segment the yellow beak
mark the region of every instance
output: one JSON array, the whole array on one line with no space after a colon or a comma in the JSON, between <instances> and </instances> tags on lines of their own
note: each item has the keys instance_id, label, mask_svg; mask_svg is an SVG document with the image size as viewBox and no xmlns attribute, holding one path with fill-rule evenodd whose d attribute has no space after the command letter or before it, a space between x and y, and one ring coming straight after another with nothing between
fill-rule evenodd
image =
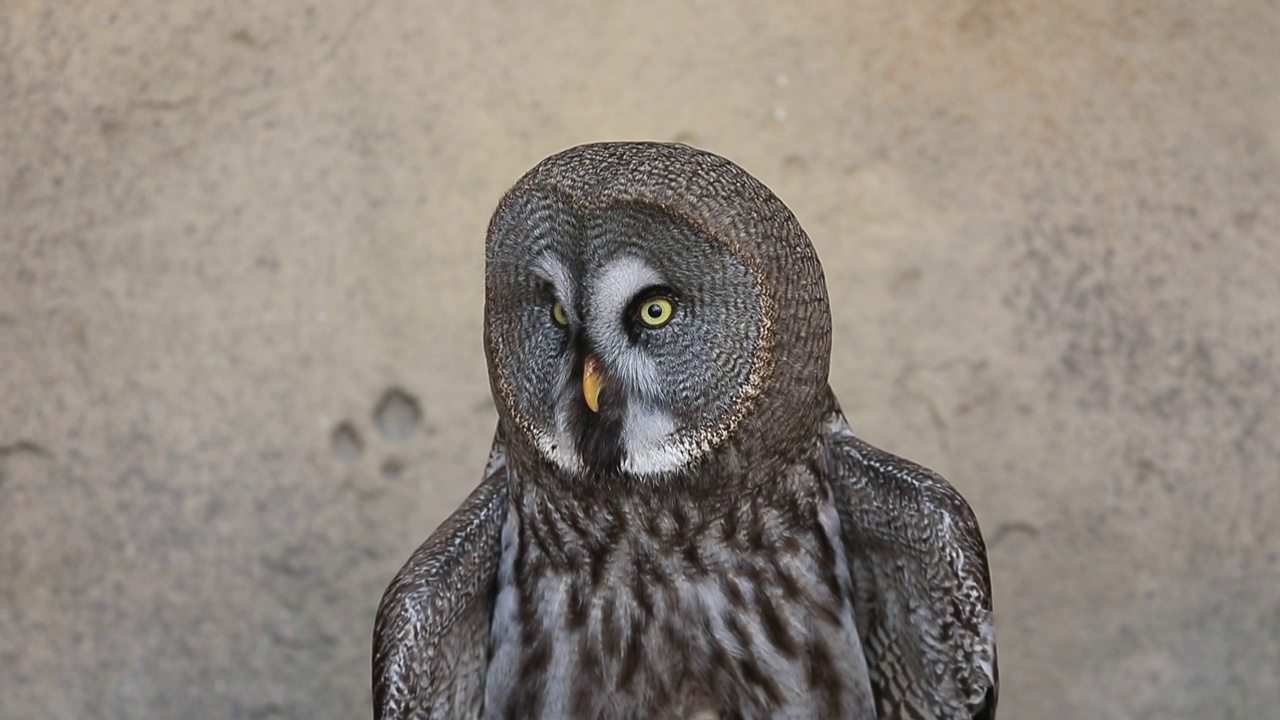
<instances>
[{"instance_id":1,"label":"yellow beak","mask_svg":"<svg viewBox=\"0 0 1280 720\"><path fill-rule=\"evenodd\" d=\"M594 354L590 354L584 359L583 370L583 393L585 401L591 411L598 412L599 408L599 395L605 383L598 358Z\"/></svg>"}]
</instances>

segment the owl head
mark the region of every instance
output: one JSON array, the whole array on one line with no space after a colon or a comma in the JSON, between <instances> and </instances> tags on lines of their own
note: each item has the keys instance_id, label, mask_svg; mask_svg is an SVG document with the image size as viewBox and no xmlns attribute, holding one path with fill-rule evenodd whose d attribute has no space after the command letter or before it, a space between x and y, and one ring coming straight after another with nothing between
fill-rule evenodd
<instances>
[{"instance_id":1,"label":"owl head","mask_svg":"<svg viewBox=\"0 0 1280 720\"><path fill-rule=\"evenodd\" d=\"M489 226L486 250L485 346L496 405L509 444L526 447L563 475L652 479L682 475L716 457L732 456L741 464L790 453L814 436L826 391L830 346L830 312L821 268L810 241L786 206L761 183L725 158L683 145L654 143L603 143L576 147L547 158L522 177L500 202Z\"/></svg>"}]
</instances>

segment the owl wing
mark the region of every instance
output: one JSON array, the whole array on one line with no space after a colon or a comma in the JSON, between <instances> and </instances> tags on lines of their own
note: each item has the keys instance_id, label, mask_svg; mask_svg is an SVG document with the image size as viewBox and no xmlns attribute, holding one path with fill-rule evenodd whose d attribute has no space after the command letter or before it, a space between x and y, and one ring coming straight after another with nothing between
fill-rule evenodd
<instances>
[{"instance_id":1,"label":"owl wing","mask_svg":"<svg viewBox=\"0 0 1280 720\"><path fill-rule=\"evenodd\" d=\"M496 436L482 482L451 516L445 520L413 554L385 590L377 615L373 636L372 676L374 713L376 720L478 717L482 705L489 628L500 547L500 538L507 507L506 447L500 433Z\"/></svg>"},{"instance_id":2,"label":"owl wing","mask_svg":"<svg viewBox=\"0 0 1280 720\"><path fill-rule=\"evenodd\" d=\"M998 695L998 672L992 613L991 589L985 547L975 516L963 497L942 477L925 468L868 445L854 436L834 399L824 430L844 542L853 583L856 619L865 652L879 719L922 718L937 720L994 720Z\"/></svg>"}]
</instances>

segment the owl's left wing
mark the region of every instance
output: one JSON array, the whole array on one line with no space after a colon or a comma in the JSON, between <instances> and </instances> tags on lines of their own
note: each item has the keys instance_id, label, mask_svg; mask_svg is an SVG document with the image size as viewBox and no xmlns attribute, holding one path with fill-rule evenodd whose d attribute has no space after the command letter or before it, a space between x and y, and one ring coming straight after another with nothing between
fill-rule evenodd
<instances>
[{"instance_id":1,"label":"owl's left wing","mask_svg":"<svg viewBox=\"0 0 1280 720\"><path fill-rule=\"evenodd\" d=\"M994 720L998 693L998 675L988 564L979 526L969 505L947 481L932 471L873 447L855 437L834 399L824 429L832 479L854 590L855 612L880 720L904 718L939 720Z\"/></svg>"},{"instance_id":2,"label":"owl's left wing","mask_svg":"<svg viewBox=\"0 0 1280 720\"><path fill-rule=\"evenodd\" d=\"M507 507L507 477L505 447L500 431L496 436L483 481L451 516L416 550L388 587L379 606L373 637L373 699L375 720L478 718L482 703L489 630L502 529Z\"/></svg>"}]
</instances>

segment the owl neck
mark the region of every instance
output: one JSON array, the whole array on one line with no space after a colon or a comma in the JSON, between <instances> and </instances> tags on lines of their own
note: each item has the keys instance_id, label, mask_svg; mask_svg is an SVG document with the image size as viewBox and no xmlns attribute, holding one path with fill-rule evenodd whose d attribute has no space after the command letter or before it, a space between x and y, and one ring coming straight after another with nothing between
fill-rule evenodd
<instances>
[{"instance_id":1,"label":"owl neck","mask_svg":"<svg viewBox=\"0 0 1280 720\"><path fill-rule=\"evenodd\" d=\"M696 542L711 535L742 535L766 519L804 535L815 528L816 509L830 494L825 482L825 453L814 453L803 461L780 468L772 478L729 492L708 492L700 488L673 485L609 490L600 486L584 492L567 492L559 487L531 481L520 472L511 473L510 502L531 542L538 544L552 565L571 569L592 555L635 542L656 542L672 548Z\"/></svg>"},{"instance_id":2,"label":"owl neck","mask_svg":"<svg viewBox=\"0 0 1280 720\"><path fill-rule=\"evenodd\" d=\"M658 507L665 503L675 503L688 507L696 505L718 508L729 507L756 494L782 492L787 486L786 479L797 475L797 469L810 468L824 469L828 460L822 440L821 420L840 408L830 388L825 386L818 399L799 413L811 418L798 433L793 423L791 437L780 437L773 434L778 429L753 420L746 421L731 438L679 471L659 476L633 476L619 470L601 471L590 468L574 471L553 464L528 442L521 442L524 433L507 431L509 474L512 498L527 492L554 502L570 504L587 509L609 507L623 501L642 507Z\"/></svg>"},{"instance_id":3,"label":"owl neck","mask_svg":"<svg viewBox=\"0 0 1280 720\"><path fill-rule=\"evenodd\" d=\"M567 520L577 518L588 525L599 518L604 526L658 513L687 513L708 519L727 517L763 499L785 503L791 498L810 497L825 475L827 457L817 426L812 439L790 452L765 459L729 444L678 473L656 477L632 477L621 473L567 472L545 460L535 452L513 452L509 458L509 494L514 506L549 520L558 517Z\"/></svg>"}]
</instances>

